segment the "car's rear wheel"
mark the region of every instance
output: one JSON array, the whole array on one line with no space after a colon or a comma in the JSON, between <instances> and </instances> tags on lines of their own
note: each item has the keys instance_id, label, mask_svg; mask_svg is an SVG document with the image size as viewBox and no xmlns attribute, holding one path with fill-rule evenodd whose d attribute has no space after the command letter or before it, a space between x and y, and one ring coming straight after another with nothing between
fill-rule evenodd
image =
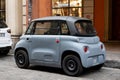
<instances>
[{"instance_id":1,"label":"car's rear wheel","mask_svg":"<svg viewBox=\"0 0 120 80\"><path fill-rule=\"evenodd\" d=\"M80 60L77 56L73 55L68 55L66 56L65 56L62 62L62 67L64 71L67 75L74 76L78 76L83 72L83 68Z\"/></svg>"},{"instance_id":2,"label":"car's rear wheel","mask_svg":"<svg viewBox=\"0 0 120 80\"><path fill-rule=\"evenodd\" d=\"M18 50L15 54L15 59L16 63L19 68L28 68L29 66L29 60L27 52L23 50Z\"/></svg>"}]
</instances>

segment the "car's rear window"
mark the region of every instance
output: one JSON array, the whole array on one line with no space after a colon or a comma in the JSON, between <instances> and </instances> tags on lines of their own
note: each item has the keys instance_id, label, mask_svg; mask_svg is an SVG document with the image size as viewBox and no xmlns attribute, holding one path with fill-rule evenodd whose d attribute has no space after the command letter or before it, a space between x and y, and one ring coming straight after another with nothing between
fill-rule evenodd
<instances>
[{"instance_id":1,"label":"car's rear window","mask_svg":"<svg viewBox=\"0 0 120 80\"><path fill-rule=\"evenodd\" d=\"M96 32L93 26L91 21L77 21L76 23L75 21L75 26L78 33L78 34L83 35L96 35Z\"/></svg>"},{"instance_id":2,"label":"car's rear window","mask_svg":"<svg viewBox=\"0 0 120 80\"><path fill-rule=\"evenodd\" d=\"M0 22L0 28L7 28L7 26L4 22Z\"/></svg>"}]
</instances>

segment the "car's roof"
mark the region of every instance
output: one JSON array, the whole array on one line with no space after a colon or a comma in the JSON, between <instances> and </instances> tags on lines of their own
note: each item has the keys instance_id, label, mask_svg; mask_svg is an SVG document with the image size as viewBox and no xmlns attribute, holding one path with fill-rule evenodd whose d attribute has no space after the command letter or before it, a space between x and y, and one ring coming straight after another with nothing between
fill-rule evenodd
<instances>
[{"instance_id":1,"label":"car's roof","mask_svg":"<svg viewBox=\"0 0 120 80\"><path fill-rule=\"evenodd\" d=\"M77 17L69 16L47 16L49 17L38 18L31 21L35 21L46 20L62 20L71 21L84 20L90 20L86 18Z\"/></svg>"}]
</instances>

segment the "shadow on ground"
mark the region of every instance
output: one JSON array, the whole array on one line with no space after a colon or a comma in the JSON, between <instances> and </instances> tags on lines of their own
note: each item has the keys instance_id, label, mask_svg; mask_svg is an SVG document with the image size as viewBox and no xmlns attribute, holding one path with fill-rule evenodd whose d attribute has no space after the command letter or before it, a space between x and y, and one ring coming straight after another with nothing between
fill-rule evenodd
<instances>
[{"instance_id":1,"label":"shadow on ground","mask_svg":"<svg viewBox=\"0 0 120 80\"><path fill-rule=\"evenodd\" d=\"M32 66L30 67L29 68L29 69L39 71L47 72L48 73L52 73L64 75L69 76L67 75L66 75L62 69L58 68L49 67L39 66ZM84 76L89 74L94 73L98 71L101 71L99 70L95 70L92 68L88 68L90 69L85 69L81 75L79 76Z\"/></svg>"},{"instance_id":2,"label":"shadow on ground","mask_svg":"<svg viewBox=\"0 0 120 80\"><path fill-rule=\"evenodd\" d=\"M42 66L30 66L29 69L34 70L46 72L55 73L60 74L64 74L63 70L59 68L48 67Z\"/></svg>"},{"instance_id":3,"label":"shadow on ground","mask_svg":"<svg viewBox=\"0 0 120 80\"><path fill-rule=\"evenodd\" d=\"M120 62L111 60L107 60L104 65L104 67L115 68L120 69Z\"/></svg>"}]
</instances>

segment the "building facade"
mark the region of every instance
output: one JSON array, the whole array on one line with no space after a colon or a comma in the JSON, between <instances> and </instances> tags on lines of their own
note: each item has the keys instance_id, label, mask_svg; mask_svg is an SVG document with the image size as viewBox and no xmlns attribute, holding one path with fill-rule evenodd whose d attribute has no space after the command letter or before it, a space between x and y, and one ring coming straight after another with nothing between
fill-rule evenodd
<instances>
[{"instance_id":1,"label":"building facade","mask_svg":"<svg viewBox=\"0 0 120 80\"><path fill-rule=\"evenodd\" d=\"M106 42L120 42L120 27L119 29L120 23L119 21L120 17L120 9L119 11L120 4L120 0L0 0L0 18L4 19L13 32L11 33L13 38L17 38L24 33L27 27L29 22L33 19L41 17L50 16L60 16L58 15L65 16L73 16L82 17L86 17L92 20L95 27L97 31L97 33L100 37L101 41Z\"/></svg>"},{"instance_id":2,"label":"building facade","mask_svg":"<svg viewBox=\"0 0 120 80\"><path fill-rule=\"evenodd\" d=\"M13 39L13 41L19 40L17 39L25 32L26 28L27 21L27 17L26 17L28 12L27 12L26 8L27 10L27 4L26 0L0 0L0 18L5 20L9 28L10 26L11 30L11 34Z\"/></svg>"},{"instance_id":3,"label":"building facade","mask_svg":"<svg viewBox=\"0 0 120 80\"><path fill-rule=\"evenodd\" d=\"M32 19L40 17L49 16L61 15L62 16L73 16L82 17L86 17L92 20L95 27L97 31L99 36L101 37L99 38L103 41L107 41L105 39L105 31L104 27L105 29L104 24L105 24L104 21L105 21L104 16L104 5L105 1L103 0L97 1L99 0L31 0L32 8Z\"/></svg>"}]
</instances>

